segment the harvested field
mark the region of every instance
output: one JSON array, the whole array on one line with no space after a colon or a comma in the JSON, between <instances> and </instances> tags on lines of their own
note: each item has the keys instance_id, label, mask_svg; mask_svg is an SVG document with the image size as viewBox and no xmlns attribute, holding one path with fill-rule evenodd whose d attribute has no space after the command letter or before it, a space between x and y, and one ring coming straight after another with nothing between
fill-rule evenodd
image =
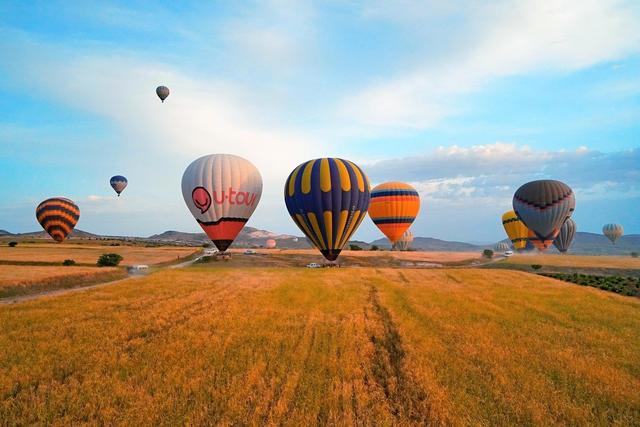
<instances>
[{"instance_id":1,"label":"harvested field","mask_svg":"<svg viewBox=\"0 0 640 427\"><path fill-rule=\"evenodd\" d=\"M640 258L633 258L630 256L607 256L565 255L555 254L553 255L534 254L530 255L514 255L504 261L504 263L524 265L539 264L545 266L565 267L578 268L584 267L591 268L631 269L640 269Z\"/></svg>"}]
</instances>

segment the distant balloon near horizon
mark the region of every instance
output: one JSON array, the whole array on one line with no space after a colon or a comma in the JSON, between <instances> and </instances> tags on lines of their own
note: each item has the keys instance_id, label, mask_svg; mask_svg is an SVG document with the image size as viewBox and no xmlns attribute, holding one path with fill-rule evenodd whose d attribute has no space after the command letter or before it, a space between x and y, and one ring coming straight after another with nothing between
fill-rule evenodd
<instances>
[{"instance_id":1,"label":"distant balloon near horizon","mask_svg":"<svg viewBox=\"0 0 640 427\"><path fill-rule=\"evenodd\" d=\"M403 234L392 246L393 250L405 251L409 250L414 239L413 233L409 230L406 230Z\"/></svg>"},{"instance_id":2,"label":"distant balloon near horizon","mask_svg":"<svg viewBox=\"0 0 640 427\"><path fill-rule=\"evenodd\" d=\"M80 213L79 207L71 200L63 197L54 197L43 201L36 207L36 216L37 220L43 228L56 242L60 243L64 241L74 228L79 219Z\"/></svg>"},{"instance_id":3,"label":"distant balloon near horizon","mask_svg":"<svg viewBox=\"0 0 640 427\"><path fill-rule=\"evenodd\" d=\"M550 247L553 241L557 236L565 220L570 217L575 209L575 196L572 189L564 183L556 180L539 180L529 182L521 186L515 193L513 199L513 208L517 216L529 230L529 240L538 250L543 251Z\"/></svg>"},{"instance_id":4,"label":"distant balloon near horizon","mask_svg":"<svg viewBox=\"0 0 640 427\"><path fill-rule=\"evenodd\" d=\"M169 88L165 86L158 86L156 89L156 93L159 98L160 98L162 103L163 103L165 99L169 96L170 92Z\"/></svg>"},{"instance_id":5,"label":"distant balloon near horizon","mask_svg":"<svg viewBox=\"0 0 640 427\"><path fill-rule=\"evenodd\" d=\"M406 183L400 182L386 182L378 185L371 190L370 201L368 212L370 217L374 223L390 241L392 245L401 238L404 232L408 230L418 214L420 209L420 198L418 193L415 188Z\"/></svg>"},{"instance_id":6,"label":"distant balloon near horizon","mask_svg":"<svg viewBox=\"0 0 640 427\"><path fill-rule=\"evenodd\" d=\"M513 210L506 212L502 215L502 225L515 250L524 250L527 245L529 230L519 218Z\"/></svg>"},{"instance_id":7,"label":"distant balloon near horizon","mask_svg":"<svg viewBox=\"0 0 640 427\"><path fill-rule=\"evenodd\" d=\"M621 237L622 237L624 233L624 229L622 225L618 224L614 224L610 223L603 226L602 233L615 245L616 241Z\"/></svg>"},{"instance_id":8,"label":"distant balloon near horizon","mask_svg":"<svg viewBox=\"0 0 640 427\"><path fill-rule=\"evenodd\" d=\"M118 196L119 197L121 193L127 186L128 185L128 181L126 177L119 175L117 175L110 178L110 184L113 189L114 189Z\"/></svg>"},{"instance_id":9,"label":"distant balloon near horizon","mask_svg":"<svg viewBox=\"0 0 640 427\"><path fill-rule=\"evenodd\" d=\"M198 223L219 250L224 252L235 239L253 213L261 198L263 184L261 175L257 168L248 160L241 157L229 154L213 154L198 158L187 167L182 178L182 194L188 208Z\"/></svg>"},{"instance_id":10,"label":"distant balloon near horizon","mask_svg":"<svg viewBox=\"0 0 640 427\"><path fill-rule=\"evenodd\" d=\"M510 250L511 249L510 245L504 242L499 242L494 245L494 251L496 252L503 253Z\"/></svg>"},{"instance_id":11,"label":"distant balloon near horizon","mask_svg":"<svg viewBox=\"0 0 640 427\"><path fill-rule=\"evenodd\" d=\"M575 235L577 229L577 225L572 218L567 218L567 219L562 226L558 235L553 242L554 246L562 253L567 252L570 247Z\"/></svg>"},{"instance_id":12,"label":"distant balloon near horizon","mask_svg":"<svg viewBox=\"0 0 640 427\"><path fill-rule=\"evenodd\" d=\"M344 246L365 217L370 199L369 180L363 171L356 165L350 161L337 158L322 158L307 161L299 165L291 172L284 185L284 198L287 209L293 220L308 239L322 254L329 261L336 260Z\"/></svg>"},{"instance_id":13,"label":"distant balloon near horizon","mask_svg":"<svg viewBox=\"0 0 640 427\"><path fill-rule=\"evenodd\" d=\"M267 241L266 239L265 246L266 248L271 249L275 248L277 245L277 243L275 239L268 239Z\"/></svg>"}]
</instances>

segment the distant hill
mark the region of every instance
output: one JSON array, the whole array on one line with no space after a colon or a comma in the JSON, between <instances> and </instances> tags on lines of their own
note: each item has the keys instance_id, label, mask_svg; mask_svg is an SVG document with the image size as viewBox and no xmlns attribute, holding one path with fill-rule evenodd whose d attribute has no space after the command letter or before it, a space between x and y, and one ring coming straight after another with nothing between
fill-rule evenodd
<instances>
[{"instance_id":1,"label":"distant hill","mask_svg":"<svg viewBox=\"0 0 640 427\"><path fill-rule=\"evenodd\" d=\"M576 254L599 255L627 255L633 252L640 252L640 235L624 235L614 246L607 238L600 234L584 232L577 232L569 252ZM292 235L275 233L251 227L245 227L234 242L232 247L264 247L268 239L276 240L277 247L300 249L312 247L306 238ZM211 241L204 233L189 233L172 230L146 237L103 236L76 229L71 234L70 238L93 239L122 239L198 246ZM432 251L465 252L479 252L486 248L492 248L494 244L481 245L462 242L442 240L428 237L415 237L412 246L413 250ZM6 230L0 230L0 238L33 239L52 239L43 231L24 233L12 233ZM349 241L346 247L350 244L356 245L367 251L373 244L382 249L390 249L390 244L387 238L380 238L369 243L362 241ZM553 246L547 251L551 253L558 253ZM509 242L505 238L502 242Z\"/></svg>"}]
</instances>

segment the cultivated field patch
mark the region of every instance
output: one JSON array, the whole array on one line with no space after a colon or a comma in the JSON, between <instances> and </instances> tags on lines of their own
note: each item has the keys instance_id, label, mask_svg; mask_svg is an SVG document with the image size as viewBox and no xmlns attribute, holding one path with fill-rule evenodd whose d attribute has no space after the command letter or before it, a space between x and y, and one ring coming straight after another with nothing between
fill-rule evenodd
<instances>
[{"instance_id":1,"label":"cultivated field patch","mask_svg":"<svg viewBox=\"0 0 640 427\"><path fill-rule=\"evenodd\" d=\"M0 308L0 411L0 418L12 424L80 423L129 424L258 424L283 422L290 425L331 424L421 424L430 423L486 425L525 424L632 424L640 415L640 301L521 272L497 270L300 269L278 268L229 269L205 266L180 270L166 270L113 286Z\"/></svg>"}]
</instances>

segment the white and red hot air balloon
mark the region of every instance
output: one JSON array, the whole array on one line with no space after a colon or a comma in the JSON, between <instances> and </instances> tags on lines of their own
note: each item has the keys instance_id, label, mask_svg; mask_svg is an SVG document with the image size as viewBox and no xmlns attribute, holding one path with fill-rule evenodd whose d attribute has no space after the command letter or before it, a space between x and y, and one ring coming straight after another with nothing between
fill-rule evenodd
<instances>
[{"instance_id":1,"label":"white and red hot air balloon","mask_svg":"<svg viewBox=\"0 0 640 427\"><path fill-rule=\"evenodd\" d=\"M220 251L225 251L232 243L252 214L259 203L262 191L262 178L256 167L249 161L241 157L229 154L214 154L201 157L192 162L184 172L182 180L182 192L186 204L198 223Z\"/></svg>"}]
</instances>

